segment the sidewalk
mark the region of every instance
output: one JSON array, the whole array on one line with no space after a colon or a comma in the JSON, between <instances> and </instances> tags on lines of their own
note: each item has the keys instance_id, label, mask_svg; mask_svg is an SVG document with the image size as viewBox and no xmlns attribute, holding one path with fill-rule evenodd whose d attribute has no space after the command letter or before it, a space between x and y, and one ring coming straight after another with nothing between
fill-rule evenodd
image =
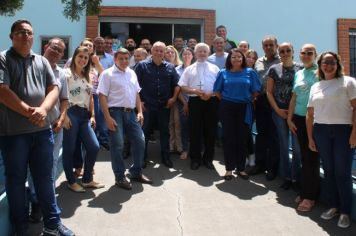
<instances>
[{"instance_id":1,"label":"sidewalk","mask_svg":"<svg viewBox=\"0 0 356 236\"><path fill-rule=\"evenodd\" d=\"M356 225L355 221L349 229L341 229L336 226L337 218L330 221L321 220L319 216L326 206L318 204L311 214L298 214L295 210L294 200L297 194L291 190L285 192L278 187L282 182L279 178L271 182L266 181L263 175L254 176L248 181L237 178L227 182L221 178L225 171L222 162L222 149L216 149L215 171L208 170L203 166L195 172L189 169L189 160L179 160L179 155L172 155L174 169L169 169L159 164L159 144L149 144L151 161L143 173L154 180L153 186L133 183L133 189L129 191L118 188L114 184L114 176L112 172L109 152L101 151L95 166L95 180L106 185L105 189L89 190L85 193L75 193L67 190L64 174L61 175L57 182L58 203L62 209L62 217L64 224L75 231L77 236L100 236L104 235L135 236L147 235L164 236L192 236L259 235L293 235L297 236L306 235L356 235ZM41 225L32 225L32 232L40 232Z\"/></svg>"}]
</instances>

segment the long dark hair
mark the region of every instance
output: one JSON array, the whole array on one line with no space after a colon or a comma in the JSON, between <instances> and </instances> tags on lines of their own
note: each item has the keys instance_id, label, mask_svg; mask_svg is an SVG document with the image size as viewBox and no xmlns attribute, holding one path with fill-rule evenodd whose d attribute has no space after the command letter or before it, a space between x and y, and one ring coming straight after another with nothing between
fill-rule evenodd
<instances>
[{"instance_id":1,"label":"long dark hair","mask_svg":"<svg viewBox=\"0 0 356 236\"><path fill-rule=\"evenodd\" d=\"M87 53L88 54L88 58L90 57L88 48L83 46L80 46L76 48L74 52L70 66L71 71L74 75L76 67L75 63L75 59L77 55L81 52ZM90 62L88 61L87 65L84 67L82 72L87 82L90 83L89 75L90 67Z\"/></svg>"},{"instance_id":2,"label":"long dark hair","mask_svg":"<svg viewBox=\"0 0 356 236\"><path fill-rule=\"evenodd\" d=\"M321 68L322 61L325 56L325 55L329 54L333 56L336 61L337 65L337 69L336 71L335 78L343 77L342 76L344 75L344 71L343 66L341 63L341 59L339 55L336 53L334 52L328 51L321 54L317 61L318 67L317 74L319 78L319 80L325 80L325 75Z\"/></svg>"},{"instance_id":3,"label":"long dark hair","mask_svg":"<svg viewBox=\"0 0 356 236\"><path fill-rule=\"evenodd\" d=\"M234 48L229 51L229 52L226 60L225 67L227 70L231 70L232 68L231 57L233 52L237 52L241 54L243 59L242 60L241 68L243 69L247 67L247 65L246 58L244 54L241 50L237 48Z\"/></svg>"}]
</instances>

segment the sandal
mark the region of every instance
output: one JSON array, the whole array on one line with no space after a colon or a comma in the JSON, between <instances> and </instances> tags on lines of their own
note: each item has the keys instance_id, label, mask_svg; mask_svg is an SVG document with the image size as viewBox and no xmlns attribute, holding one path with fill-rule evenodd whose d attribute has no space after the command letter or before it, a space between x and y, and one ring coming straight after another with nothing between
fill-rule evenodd
<instances>
[{"instance_id":1,"label":"sandal","mask_svg":"<svg viewBox=\"0 0 356 236\"><path fill-rule=\"evenodd\" d=\"M298 211L303 212L307 212L311 211L315 204L315 201L306 199L305 199L298 205L297 210Z\"/></svg>"}]
</instances>

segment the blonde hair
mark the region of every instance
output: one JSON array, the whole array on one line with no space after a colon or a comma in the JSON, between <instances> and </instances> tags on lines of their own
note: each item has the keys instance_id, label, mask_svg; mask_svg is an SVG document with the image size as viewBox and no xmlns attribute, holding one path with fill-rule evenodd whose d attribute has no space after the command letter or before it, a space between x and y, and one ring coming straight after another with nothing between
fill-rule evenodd
<instances>
[{"instance_id":1,"label":"blonde hair","mask_svg":"<svg viewBox=\"0 0 356 236\"><path fill-rule=\"evenodd\" d=\"M169 45L167 46L166 47L166 51L169 50L173 50L174 54L175 54L175 58L172 64L174 64L176 66L183 64L181 60L180 59L178 51L173 47L175 46Z\"/></svg>"}]
</instances>

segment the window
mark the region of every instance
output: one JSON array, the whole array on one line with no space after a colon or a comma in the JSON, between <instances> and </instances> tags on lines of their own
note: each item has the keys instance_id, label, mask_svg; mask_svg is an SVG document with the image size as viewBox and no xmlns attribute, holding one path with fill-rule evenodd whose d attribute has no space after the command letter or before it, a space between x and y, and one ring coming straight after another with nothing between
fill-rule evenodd
<instances>
[{"instance_id":1,"label":"window","mask_svg":"<svg viewBox=\"0 0 356 236\"><path fill-rule=\"evenodd\" d=\"M114 17L110 18L100 18L100 36L112 36L115 40L113 48L123 46L125 41L128 37L132 37L135 41L138 47L143 38L148 38L152 44L156 41L163 41L168 45L172 44L173 38L176 36L182 36L187 41L190 37L196 38L198 42L203 40L203 25L202 20L190 19L162 19L140 18L126 18Z\"/></svg>"},{"instance_id":2,"label":"window","mask_svg":"<svg viewBox=\"0 0 356 236\"><path fill-rule=\"evenodd\" d=\"M48 42L51 39L55 37L63 39L65 43L66 47L65 52L64 50L64 55L59 64L65 64L68 59L70 56L69 52L70 40L70 36L40 36L41 40L41 55L43 55L44 51L44 47Z\"/></svg>"},{"instance_id":3,"label":"window","mask_svg":"<svg viewBox=\"0 0 356 236\"><path fill-rule=\"evenodd\" d=\"M349 41L350 59L350 76L355 77L356 77L356 29L349 29Z\"/></svg>"}]
</instances>

